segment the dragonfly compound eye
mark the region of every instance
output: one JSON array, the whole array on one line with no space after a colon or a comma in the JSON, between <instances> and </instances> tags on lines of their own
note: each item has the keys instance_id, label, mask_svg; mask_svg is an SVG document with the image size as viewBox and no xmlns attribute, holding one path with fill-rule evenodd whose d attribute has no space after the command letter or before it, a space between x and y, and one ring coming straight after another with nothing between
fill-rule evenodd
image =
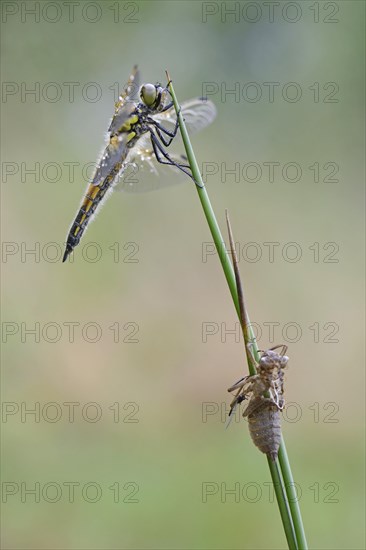
<instances>
[{"instance_id":1,"label":"dragonfly compound eye","mask_svg":"<svg viewBox=\"0 0 366 550\"><path fill-rule=\"evenodd\" d=\"M157 90L155 85L151 84L146 84L141 87L140 94L141 99L145 105L150 106L152 106L155 102L157 98Z\"/></svg>"}]
</instances>

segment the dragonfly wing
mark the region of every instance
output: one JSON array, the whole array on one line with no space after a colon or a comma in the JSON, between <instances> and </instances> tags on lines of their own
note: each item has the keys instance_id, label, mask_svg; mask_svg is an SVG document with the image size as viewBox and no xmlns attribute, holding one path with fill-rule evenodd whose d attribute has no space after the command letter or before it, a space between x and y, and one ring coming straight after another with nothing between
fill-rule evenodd
<instances>
[{"instance_id":1,"label":"dragonfly wing","mask_svg":"<svg viewBox=\"0 0 366 550\"><path fill-rule=\"evenodd\" d=\"M211 124L215 118L217 113L216 107L212 101L201 98L197 98L186 101L181 104L181 110L187 129L190 134L193 134L201 130ZM168 110L153 117L156 120L166 127L175 126L176 114L174 107L173 107Z\"/></svg>"},{"instance_id":2,"label":"dragonfly wing","mask_svg":"<svg viewBox=\"0 0 366 550\"><path fill-rule=\"evenodd\" d=\"M136 65L135 65L129 78L115 105L115 112L108 130L112 135L118 131L126 120L127 120L135 107L135 103L138 97L138 93L140 85L140 73Z\"/></svg>"},{"instance_id":3,"label":"dragonfly wing","mask_svg":"<svg viewBox=\"0 0 366 550\"><path fill-rule=\"evenodd\" d=\"M127 134L123 133L112 137L104 152L94 175L92 182L93 185L100 185L102 181L114 171L119 164L121 165L126 158L128 150L127 147Z\"/></svg>"},{"instance_id":4,"label":"dragonfly wing","mask_svg":"<svg viewBox=\"0 0 366 550\"><path fill-rule=\"evenodd\" d=\"M183 182L190 178L177 168L173 166L158 163L149 140L141 138L142 142L139 146L134 148L128 155L121 171L116 185L115 190L133 193L147 192L175 185ZM170 153L170 157L176 162L180 164L186 164L186 158L180 155Z\"/></svg>"},{"instance_id":5,"label":"dragonfly wing","mask_svg":"<svg viewBox=\"0 0 366 550\"><path fill-rule=\"evenodd\" d=\"M108 131L112 136L117 135L120 131L124 123L128 120L135 109L135 102L130 102L128 103L124 103L115 113L109 127Z\"/></svg>"},{"instance_id":6,"label":"dragonfly wing","mask_svg":"<svg viewBox=\"0 0 366 550\"><path fill-rule=\"evenodd\" d=\"M125 160L127 152L126 145L127 141L127 137L126 133L120 131L122 126L129 118L135 109L136 105L135 100L138 94L140 83L140 74L136 65L133 69L128 81L115 106L115 112L109 127L108 131L112 137L103 154L91 184L97 185L106 177L110 174L113 168L116 167L117 163L121 163Z\"/></svg>"},{"instance_id":7,"label":"dragonfly wing","mask_svg":"<svg viewBox=\"0 0 366 550\"><path fill-rule=\"evenodd\" d=\"M141 85L140 71L138 69L137 65L135 65L128 80L126 87L124 89L124 95L121 94L122 97L131 99L131 100L135 101L138 99L138 95L139 89Z\"/></svg>"},{"instance_id":8,"label":"dragonfly wing","mask_svg":"<svg viewBox=\"0 0 366 550\"><path fill-rule=\"evenodd\" d=\"M188 130L191 134L199 131L211 124L215 118L217 113L216 107L212 101L202 98L198 98L183 102L181 107L184 120Z\"/></svg>"}]
</instances>

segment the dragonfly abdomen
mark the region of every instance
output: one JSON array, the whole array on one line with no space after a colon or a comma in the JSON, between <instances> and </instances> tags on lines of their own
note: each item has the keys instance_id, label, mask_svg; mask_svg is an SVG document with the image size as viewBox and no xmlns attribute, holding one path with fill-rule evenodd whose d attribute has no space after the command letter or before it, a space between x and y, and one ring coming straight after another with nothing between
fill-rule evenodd
<instances>
[{"instance_id":1,"label":"dragonfly abdomen","mask_svg":"<svg viewBox=\"0 0 366 550\"><path fill-rule=\"evenodd\" d=\"M69 255L79 243L82 236L95 213L96 210L101 203L109 188L110 189L116 175L113 173L104 179L102 183L98 185L90 184L81 206L70 229L67 240L65 253L62 261L65 262Z\"/></svg>"}]
</instances>

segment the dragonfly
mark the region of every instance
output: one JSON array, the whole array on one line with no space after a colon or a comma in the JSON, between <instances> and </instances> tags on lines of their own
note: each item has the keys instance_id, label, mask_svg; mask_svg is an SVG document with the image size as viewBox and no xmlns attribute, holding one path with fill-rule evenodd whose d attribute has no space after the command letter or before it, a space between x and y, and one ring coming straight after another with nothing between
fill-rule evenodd
<instances>
[{"instance_id":1,"label":"dragonfly","mask_svg":"<svg viewBox=\"0 0 366 550\"><path fill-rule=\"evenodd\" d=\"M167 179L162 177L163 171L168 170L171 176L169 183L175 184L180 181L176 176L182 173L194 180L185 156L169 153L167 149L178 133L179 125L171 95L167 87L163 87L159 84L144 84L140 87L140 72L135 65L131 74L115 105L115 111L108 129L108 142L102 154L68 234L63 263L77 246L100 205L106 200L112 190L118 188L127 192L140 192L149 191L166 186ZM216 115L215 104L204 98L197 98L183 102L180 107L188 132L193 133L202 129L211 124Z\"/></svg>"}]
</instances>

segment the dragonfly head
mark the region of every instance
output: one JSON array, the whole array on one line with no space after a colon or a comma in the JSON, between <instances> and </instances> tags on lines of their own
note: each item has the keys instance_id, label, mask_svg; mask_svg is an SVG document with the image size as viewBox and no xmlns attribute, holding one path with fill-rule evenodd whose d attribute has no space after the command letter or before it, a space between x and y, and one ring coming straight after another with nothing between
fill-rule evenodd
<instances>
[{"instance_id":1,"label":"dragonfly head","mask_svg":"<svg viewBox=\"0 0 366 550\"><path fill-rule=\"evenodd\" d=\"M148 107L152 109L160 111L166 106L168 93L167 90L158 84L156 85L150 84L148 83L141 86L140 93L140 97L142 102Z\"/></svg>"}]
</instances>

